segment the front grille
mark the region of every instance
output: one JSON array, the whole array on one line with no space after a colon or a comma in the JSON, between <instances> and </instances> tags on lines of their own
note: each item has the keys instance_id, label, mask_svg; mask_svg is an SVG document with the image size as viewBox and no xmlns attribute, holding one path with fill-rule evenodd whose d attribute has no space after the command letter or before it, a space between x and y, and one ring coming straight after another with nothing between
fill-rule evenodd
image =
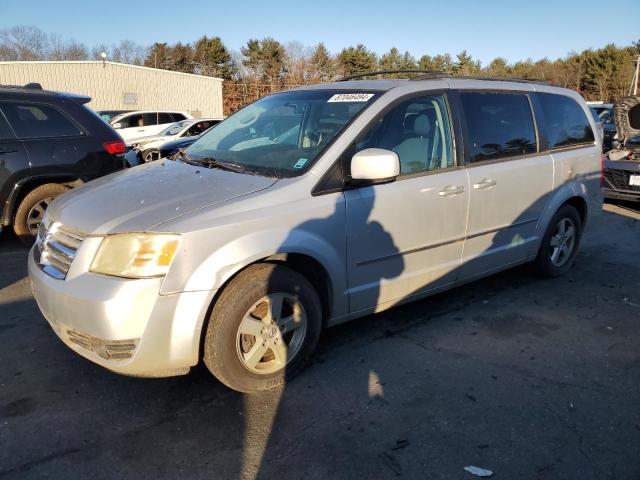
<instances>
[{"instance_id":1,"label":"front grille","mask_svg":"<svg viewBox=\"0 0 640 480\"><path fill-rule=\"evenodd\" d=\"M59 223L54 222L47 228L44 223L40 225L36 241L36 247L34 250L34 254L36 262L43 271L49 275L57 279L65 279L69 269L75 257L77 250L83 242L84 235L66 228Z\"/></svg>"},{"instance_id":2,"label":"front grille","mask_svg":"<svg viewBox=\"0 0 640 480\"><path fill-rule=\"evenodd\" d=\"M604 177L609 186L615 190L637 193L640 193L640 186L629 185L629 178L631 174L640 175L640 171L632 171L613 169L604 169Z\"/></svg>"}]
</instances>

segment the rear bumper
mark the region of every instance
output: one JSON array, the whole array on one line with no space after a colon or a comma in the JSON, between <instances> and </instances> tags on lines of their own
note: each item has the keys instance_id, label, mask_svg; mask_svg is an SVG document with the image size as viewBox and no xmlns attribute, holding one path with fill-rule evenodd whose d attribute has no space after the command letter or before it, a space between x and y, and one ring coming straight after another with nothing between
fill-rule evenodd
<instances>
[{"instance_id":1,"label":"rear bumper","mask_svg":"<svg viewBox=\"0 0 640 480\"><path fill-rule=\"evenodd\" d=\"M170 376L187 373L199 360L200 334L213 292L187 292L169 295L159 295L161 279L132 280L89 273L82 274L70 280L54 279L42 271L35 263L32 248L28 261L29 280L36 301L45 318L60 339L70 348L84 357L108 369L122 374L151 377Z\"/></svg>"}]
</instances>

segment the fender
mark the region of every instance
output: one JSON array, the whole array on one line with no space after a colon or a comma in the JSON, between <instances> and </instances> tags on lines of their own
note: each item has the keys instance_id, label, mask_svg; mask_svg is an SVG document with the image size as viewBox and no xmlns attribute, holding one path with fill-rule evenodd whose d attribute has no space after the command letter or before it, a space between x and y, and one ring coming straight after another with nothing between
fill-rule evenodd
<instances>
[{"instance_id":1,"label":"fender","mask_svg":"<svg viewBox=\"0 0 640 480\"><path fill-rule=\"evenodd\" d=\"M199 263L188 277L181 282L178 274L166 277L161 289L161 294L169 294L181 291L210 291L219 289L236 274L248 266L254 263L277 254L302 254L310 257L319 262L327 272L332 288L333 295L331 300L333 317L348 313L348 305L344 241L336 245L315 233L304 229L278 229L255 232L237 238L223 245ZM193 241L201 244L202 240L191 238L184 238L187 245ZM174 264L178 271L182 269Z\"/></svg>"},{"instance_id":2,"label":"fender","mask_svg":"<svg viewBox=\"0 0 640 480\"><path fill-rule=\"evenodd\" d=\"M531 249L529 252L529 257L536 257L541 241L545 233L553 216L563 204L573 198L581 198L585 203L586 207L585 224L589 214L589 199L586 193L588 191L584 181L575 180L564 183L552 192L549 200L536 225L536 241L531 243Z\"/></svg>"},{"instance_id":3,"label":"fender","mask_svg":"<svg viewBox=\"0 0 640 480\"><path fill-rule=\"evenodd\" d=\"M0 224L6 226L11 224L17 206L17 202L20 197L23 187L28 184L33 182L38 186L48 183L60 183L72 187L77 187L85 182L79 177L67 174L44 174L42 175L33 175L27 176L15 182L7 197L0 221Z\"/></svg>"}]
</instances>

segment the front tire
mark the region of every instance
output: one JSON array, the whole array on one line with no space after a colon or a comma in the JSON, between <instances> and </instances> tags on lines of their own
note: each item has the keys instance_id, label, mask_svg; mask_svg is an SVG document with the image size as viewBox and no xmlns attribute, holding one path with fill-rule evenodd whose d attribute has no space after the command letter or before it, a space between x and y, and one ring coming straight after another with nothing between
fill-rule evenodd
<instances>
[{"instance_id":1,"label":"front tire","mask_svg":"<svg viewBox=\"0 0 640 480\"><path fill-rule=\"evenodd\" d=\"M216 302L209 319L204 346L204 362L215 377L230 388L245 393L267 390L285 383L296 375L305 366L316 347L322 327L322 313L320 300L312 285L303 276L283 265L265 263L250 266L230 282Z\"/></svg>"},{"instance_id":2,"label":"front tire","mask_svg":"<svg viewBox=\"0 0 640 480\"><path fill-rule=\"evenodd\" d=\"M150 149L144 150L141 155L145 163L146 163L157 160L160 158L160 152L158 149L152 148Z\"/></svg>"},{"instance_id":3,"label":"front tire","mask_svg":"<svg viewBox=\"0 0 640 480\"><path fill-rule=\"evenodd\" d=\"M556 277L564 274L569 271L573 264L578 249L582 234L582 223L581 218L576 208L570 205L563 205L556 213L551 220L543 238L538 254L534 262L536 269L543 277Z\"/></svg>"},{"instance_id":4,"label":"front tire","mask_svg":"<svg viewBox=\"0 0 640 480\"><path fill-rule=\"evenodd\" d=\"M23 198L19 205L14 219L13 228L15 233L19 238L23 244L29 246L33 244L40 223L44 215L46 209L55 198L68 190L66 186L54 183L49 183L38 187L31 191Z\"/></svg>"}]
</instances>

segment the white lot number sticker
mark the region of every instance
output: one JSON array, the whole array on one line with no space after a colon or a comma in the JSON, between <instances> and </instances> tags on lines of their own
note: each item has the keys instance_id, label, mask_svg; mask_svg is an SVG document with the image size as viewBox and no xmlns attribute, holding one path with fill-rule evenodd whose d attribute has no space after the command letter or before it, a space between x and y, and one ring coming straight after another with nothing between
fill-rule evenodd
<instances>
[{"instance_id":1,"label":"white lot number sticker","mask_svg":"<svg viewBox=\"0 0 640 480\"><path fill-rule=\"evenodd\" d=\"M336 94L331 97L326 103L341 102L366 102L375 95L371 93L345 93L343 94Z\"/></svg>"},{"instance_id":2,"label":"white lot number sticker","mask_svg":"<svg viewBox=\"0 0 640 480\"><path fill-rule=\"evenodd\" d=\"M640 186L640 175L630 175L629 180L629 185L632 186Z\"/></svg>"}]
</instances>

